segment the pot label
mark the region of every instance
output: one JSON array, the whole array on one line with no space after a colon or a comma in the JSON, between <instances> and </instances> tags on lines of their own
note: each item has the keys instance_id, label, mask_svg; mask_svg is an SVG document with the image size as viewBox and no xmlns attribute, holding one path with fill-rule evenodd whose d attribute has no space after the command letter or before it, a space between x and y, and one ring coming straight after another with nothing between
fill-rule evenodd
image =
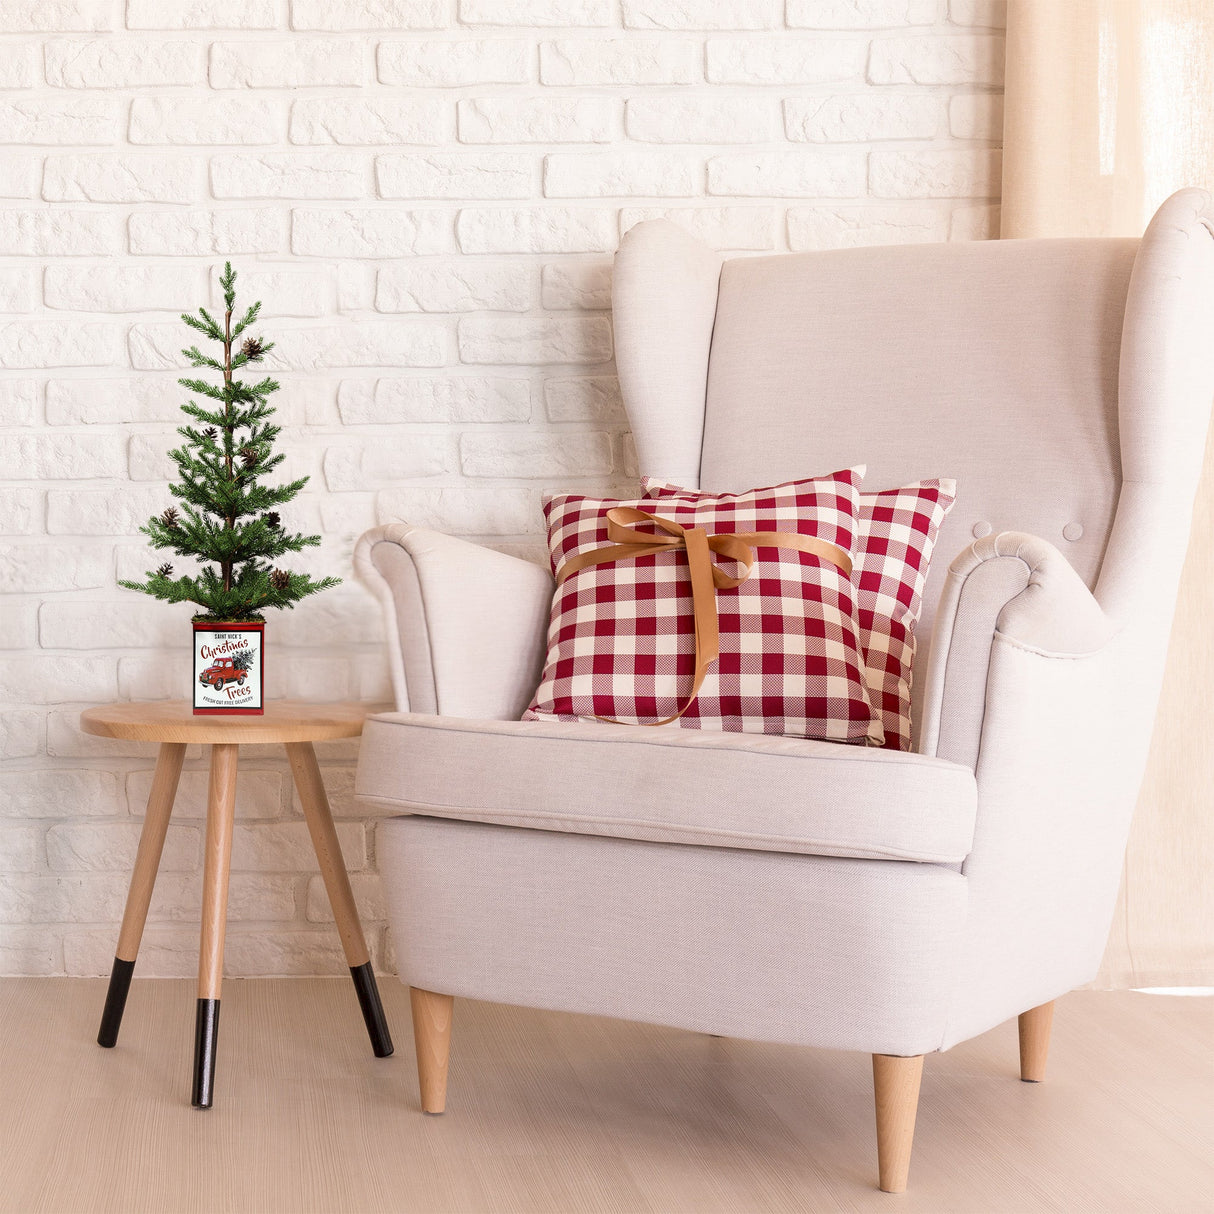
<instances>
[{"instance_id":1,"label":"pot label","mask_svg":"<svg viewBox=\"0 0 1214 1214\"><path fill-rule=\"evenodd\" d=\"M263 625L218 624L206 625L194 624L194 712L234 713L263 711Z\"/></svg>"}]
</instances>

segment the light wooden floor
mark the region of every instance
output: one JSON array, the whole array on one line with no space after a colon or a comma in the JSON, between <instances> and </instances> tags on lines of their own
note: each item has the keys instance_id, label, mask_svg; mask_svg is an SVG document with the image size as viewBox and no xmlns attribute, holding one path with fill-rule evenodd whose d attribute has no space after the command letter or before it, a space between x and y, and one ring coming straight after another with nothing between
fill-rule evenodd
<instances>
[{"instance_id":1,"label":"light wooden floor","mask_svg":"<svg viewBox=\"0 0 1214 1214\"><path fill-rule=\"evenodd\" d=\"M94 1042L105 983L96 980L10 979L0 982L0 1210L15 1212L286 1212L645 1211L742 1214L765 1211L1095 1212L1180 1214L1214 1209L1214 999L1076 993L1058 1004L1048 1083L1028 1086L1017 1081L1015 1023L927 1061L908 1195L877 1193L870 1064L866 1056L752 1044L645 1026L466 1002L457 1004L448 1114L437 1119L418 1112L407 993L394 979L382 985L397 1048L393 1059L372 1058L349 982L337 979L228 981L223 995L216 1107L207 1113L189 1108L194 983L135 979L118 1049L103 1051Z\"/></svg>"}]
</instances>

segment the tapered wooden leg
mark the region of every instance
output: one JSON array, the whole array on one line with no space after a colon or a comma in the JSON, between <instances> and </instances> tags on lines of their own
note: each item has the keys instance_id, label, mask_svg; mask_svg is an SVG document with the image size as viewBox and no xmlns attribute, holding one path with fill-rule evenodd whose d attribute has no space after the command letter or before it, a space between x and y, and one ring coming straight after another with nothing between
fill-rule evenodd
<instances>
[{"instance_id":1,"label":"tapered wooden leg","mask_svg":"<svg viewBox=\"0 0 1214 1214\"><path fill-rule=\"evenodd\" d=\"M1055 1002L1051 1001L1021 1014L1018 1019L1021 1072L1021 1080L1027 1082L1041 1082L1044 1078L1049 1047Z\"/></svg>"},{"instance_id":2,"label":"tapered wooden leg","mask_svg":"<svg viewBox=\"0 0 1214 1214\"><path fill-rule=\"evenodd\" d=\"M906 1190L924 1056L903 1057L873 1054L873 1069L880 1190L890 1193L900 1193Z\"/></svg>"},{"instance_id":3,"label":"tapered wooden leg","mask_svg":"<svg viewBox=\"0 0 1214 1214\"><path fill-rule=\"evenodd\" d=\"M213 1102L218 1020L222 981L227 902L234 817L238 753L237 744L214 744L212 748L209 784L203 888L202 919L192 1105L197 1108L210 1108Z\"/></svg>"},{"instance_id":4,"label":"tapered wooden leg","mask_svg":"<svg viewBox=\"0 0 1214 1214\"><path fill-rule=\"evenodd\" d=\"M291 768L322 876L353 980L374 1054L380 1057L390 1056L394 1049L333 821L314 751L310 742L285 743Z\"/></svg>"},{"instance_id":5,"label":"tapered wooden leg","mask_svg":"<svg viewBox=\"0 0 1214 1214\"><path fill-rule=\"evenodd\" d=\"M453 997L410 987L410 993L422 1109L427 1113L440 1114L445 1108L448 1067L453 1010Z\"/></svg>"},{"instance_id":6,"label":"tapered wooden leg","mask_svg":"<svg viewBox=\"0 0 1214 1214\"><path fill-rule=\"evenodd\" d=\"M144 928L182 767L186 746L181 743L161 743L129 889L97 1041L101 1045L110 1049L116 1044L132 975Z\"/></svg>"}]
</instances>

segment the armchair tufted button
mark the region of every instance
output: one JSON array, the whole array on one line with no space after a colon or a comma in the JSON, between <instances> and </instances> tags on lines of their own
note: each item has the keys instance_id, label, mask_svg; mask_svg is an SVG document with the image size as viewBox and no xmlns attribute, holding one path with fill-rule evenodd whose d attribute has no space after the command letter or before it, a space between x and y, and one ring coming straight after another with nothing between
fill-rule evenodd
<instances>
[{"instance_id":1,"label":"armchair tufted button","mask_svg":"<svg viewBox=\"0 0 1214 1214\"><path fill-rule=\"evenodd\" d=\"M1075 522L1071 522L1064 526L1062 532L1063 536L1067 541L1076 542L1082 538L1084 531L1082 524Z\"/></svg>"},{"instance_id":2,"label":"armchair tufted button","mask_svg":"<svg viewBox=\"0 0 1214 1214\"><path fill-rule=\"evenodd\" d=\"M976 538L980 539L990 534L992 530L992 525L988 522L980 521L975 523L972 529L972 535Z\"/></svg>"}]
</instances>

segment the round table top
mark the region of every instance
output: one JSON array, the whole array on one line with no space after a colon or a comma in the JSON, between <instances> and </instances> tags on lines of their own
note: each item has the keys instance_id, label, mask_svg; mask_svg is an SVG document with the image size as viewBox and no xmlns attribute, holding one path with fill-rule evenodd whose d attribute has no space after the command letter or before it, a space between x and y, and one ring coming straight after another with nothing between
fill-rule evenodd
<instances>
[{"instance_id":1,"label":"round table top","mask_svg":"<svg viewBox=\"0 0 1214 1214\"><path fill-rule=\"evenodd\" d=\"M263 715L194 715L190 701L137 702L105 705L83 710L79 721L85 733L118 739L167 743L280 743L328 740L360 736L365 716L372 712L387 710L387 706L347 702L326 704L283 700L266 702Z\"/></svg>"}]
</instances>

